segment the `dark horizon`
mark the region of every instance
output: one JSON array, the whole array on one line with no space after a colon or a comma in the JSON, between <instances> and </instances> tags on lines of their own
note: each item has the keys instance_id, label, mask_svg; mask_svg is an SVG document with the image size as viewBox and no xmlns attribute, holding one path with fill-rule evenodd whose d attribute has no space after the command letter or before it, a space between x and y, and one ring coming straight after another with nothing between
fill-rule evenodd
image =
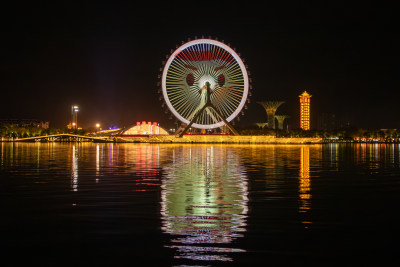
<instances>
[{"instance_id":1,"label":"dark horizon","mask_svg":"<svg viewBox=\"0 0 400 267\"><path fill-rule=\"evenodd\" d=\"M273 100L287 101L276 113L289 115L290 128L298 128L299 96L306 89L311 95L311 128L315 128L318 114L329 113L352 118L356 127L399 128L400 116L397 110L397 100L400 96L396 62L398 56L399 38L397 32L392 28L395 16L393 8L381 8L373 6L341 6L337 3L333 6L320 7L297 5L291 9L269 6L262 8L253 5L241 6L213 4L215 11L195 13L195 6L185 5L175 6L155 6L83 4L77 5L64 4L11 7L6 8L7 15L3 19L2 102L0 109L0 119L37 119L49 121L51 127L65 127L70 119L71 105L79 105L78 120L83 127L90 127L99 122L105 127L110 125L127 126L138 121L156 121L166 128L173 123L164 112L159 97L157 84L162 62L172 49L191 38L204 36L224 40L237 50L246 61L252 78L253 95L241 123L252 123L266 121L265 110L255 102Z\"/></svg>"}]
</instances>

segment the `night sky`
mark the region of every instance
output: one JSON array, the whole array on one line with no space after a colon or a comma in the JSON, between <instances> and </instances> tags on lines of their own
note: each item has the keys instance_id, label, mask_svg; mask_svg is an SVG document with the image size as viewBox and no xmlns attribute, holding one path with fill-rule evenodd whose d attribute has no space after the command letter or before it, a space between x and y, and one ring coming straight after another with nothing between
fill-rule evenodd
<instances>
[{"instance_id":1,"label":"night sky","mask_svg":"<svg viewBox=\"0 0 400 267\"><path fill-rule=\"evenodd\" d=\"M276 113L291 115L289 122L291 128L298 128L299 96L306 89L311 95L312 128L319 113L330 113L353 120L354 125L359 127L400 128L399 100L400 96L398 66L400 39L395 23L396 9L390 6L382 7L364 4L351 6L335 1L333 6L306 6L302 4L274 6L268 4L264 6L248 1L236 2L182 2L150 3L146 6L139 6L132 0L131 5L74 4L67 0L65 4L49 5L18 3L14 6L3 6L1 28L1 95L0 118L48 120L51 127L65 127L69 121L71 105L75 104L80 107L78 120L82 127L89 127L100 121L103 127L112 125L125 126L142 120L159 122L166 128L173 123L163 111L157 90L158 75L163 61L173 48L190 38L205 36L224 40L239 52L248 65L252 80L253 95L241 123L261 122L266 120L266 113L257 101L277 100L286 101Z\"/></svg>"}]
</instances>

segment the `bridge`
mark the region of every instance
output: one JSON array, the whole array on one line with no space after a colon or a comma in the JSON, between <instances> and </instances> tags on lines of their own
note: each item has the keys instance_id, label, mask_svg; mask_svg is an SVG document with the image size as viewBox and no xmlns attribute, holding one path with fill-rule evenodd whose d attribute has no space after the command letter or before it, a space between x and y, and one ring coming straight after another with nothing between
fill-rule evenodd
<instances>
[{"instance_id":1,"label":"bridge","mask_svg":"<svg viewBox=\"0 0 400 267\"><path fill-rule=\"evenodd\" d=\"M41 136L22 138L15 139L12 141L17 142L56 142L54 141L63 142L112 142L113 140L114 139L107 136L100 137L88 136L69 134L54 134L56 135L51 135Z\"/></svg>"}]
</instances>

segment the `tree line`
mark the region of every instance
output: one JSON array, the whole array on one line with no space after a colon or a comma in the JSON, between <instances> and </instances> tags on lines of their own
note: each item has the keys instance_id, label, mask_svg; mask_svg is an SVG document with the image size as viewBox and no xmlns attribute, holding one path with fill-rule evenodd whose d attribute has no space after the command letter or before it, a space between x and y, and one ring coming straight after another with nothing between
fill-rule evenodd
<instances>
[{"instance_id":1,"label":"tree line","mask_svg":"<svg viewBox=\"0 0 400 267\"><path fill-rule=\"evenodd\" d=\"M274 135L277 137L313 137L322 138L328 140L364 142L369 141L392 142L400 142L400 129L375 129L353 128L346 129L328 130L308 130L306 131L301 129L279 130L264 128L262 129L254 127L249 127L245 128L238 129L239 134L248 135Z\"/></svg>"},{"instance_id":2,"label":"tree line","mask_svg":"<svg viewBox=\"0 0 400 267\"><path fill-rule=\"evenodd\" d=\"M15 125L9 124L0 124L0 137L9 138L21 138L41 136L68 133L83 135L87 134L89 130L82 129L76 130L78 129L56 128L50 128L46 129L44 128L31 126L21 127Z\"/></svg>"}]
</instances>

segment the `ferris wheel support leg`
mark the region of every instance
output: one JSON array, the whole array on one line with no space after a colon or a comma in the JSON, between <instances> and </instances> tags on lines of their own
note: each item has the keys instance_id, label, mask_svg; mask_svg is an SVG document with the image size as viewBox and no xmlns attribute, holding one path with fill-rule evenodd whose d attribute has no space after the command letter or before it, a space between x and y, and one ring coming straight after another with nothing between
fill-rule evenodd
<instances>
[{"instance_id":1,"label":"ferris wheel support leg","mask_svg":"<svg viewBox=\"0 0 400 267\"><path fill-rule=\"evenodd\" d=\"M213 109L216 113L223 121L225 124L230 130L234 135L239 135L238 133L229 123L215 107L211 104L210 104L202 107L196 114L190 122L185 128L179 135L179 137L183 137L184 134L189 130L191 126L197 119L204 110L208 107Z\"/></svg>"},{"instance_id":2,"label":"ferris wheel support leg","mask_svg":"<svg viewBox=\"0 0 400 267\"><path fill-rule=\"evenodd\" d=\"M234 135L239 135L237 131L229 124L219 111L215 108L213 107L215 106L211 105L210 106L217 114L224 122L225 124L231 131Z\"/></svg>"},{"instance_id":3,"label":"ferris wheel support leg","mask_svg":"<svg viewBox=\"0 0 400 267\"><path fill-rule=\"evenodd\" d=\"M208 106L206 105L202 107L196 114L190 122L185 128L179 135L179 137L183 137L184 134L189 130L191 126L197 119L200 115L205 109Z\"/></svg>"}]
</instances>

